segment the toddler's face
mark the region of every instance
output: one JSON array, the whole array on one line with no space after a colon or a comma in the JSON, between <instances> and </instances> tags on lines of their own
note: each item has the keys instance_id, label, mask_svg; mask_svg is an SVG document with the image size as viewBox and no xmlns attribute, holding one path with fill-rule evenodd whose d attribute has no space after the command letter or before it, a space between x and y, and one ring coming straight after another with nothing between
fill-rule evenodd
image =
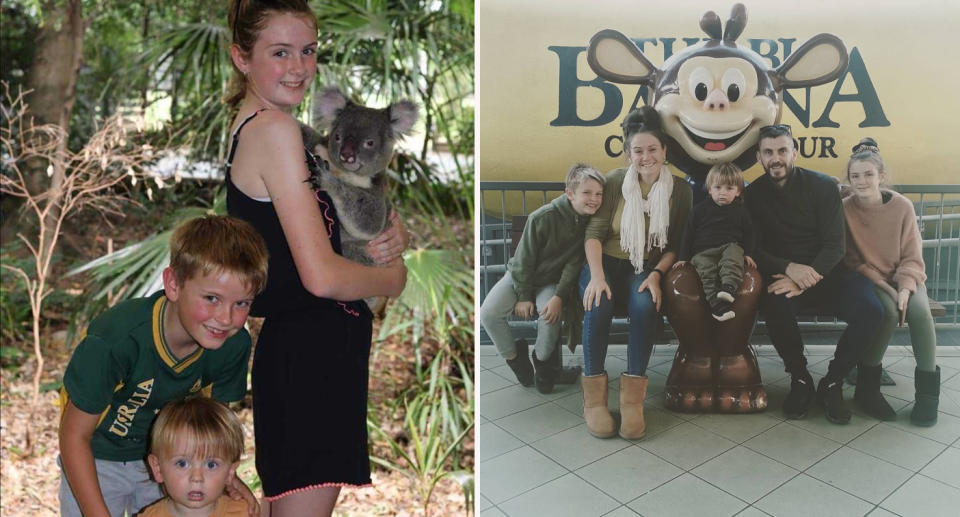
<instances>
[{"instance_id":1,"label":"toddler's face","mask_svg":"<svg viewBox=\"0 0 960 517\"><path fill-rule=\"evenodd\" d=\"M740 194L740 190L737 186L731 185L712 185L709 189L710 196L716 204L723 206L730 203Z\"/></svg>"},{"instance_id":2,"label":"toddler's face","mask_svg":"<svg viewBox=\"0 0 960 517\"><path fill-rule=\"evenodd\" d=\"M574 192L568 189L565 192L567 197L570 201L573 208L578 214L587 216L595 214L602 202L603 186L595 180L591 179L584 179Z\"/></svg>"},{"instance_id":3,"label":"toddler's face","mask_svg":"<svg viewBox=\"0 0 960 517\"><path fill-rule=\"evenodd\" d=\"M232 480L238 464L217 457L199 458L191 451L183 450L179 447L175 447L179 452L164 452L158 455L150 454L147 458L156 481L162 483L167 494L175 505L180 505L180 510L187 509L195 510L206 509L213 510L219 497L223 494L226 484Z\"/></svg>"}]
</instances>

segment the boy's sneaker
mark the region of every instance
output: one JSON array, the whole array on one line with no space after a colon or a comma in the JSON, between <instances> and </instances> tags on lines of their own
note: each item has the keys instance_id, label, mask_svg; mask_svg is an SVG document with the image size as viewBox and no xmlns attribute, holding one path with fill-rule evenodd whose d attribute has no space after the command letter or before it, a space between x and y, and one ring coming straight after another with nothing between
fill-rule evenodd
<instances>
[{"instance_id":1,"label":"boy's sneaker","mask_svg":"<svg viewBox=\"0 0 960 517\"><path fill-rule=\"evenodd\" d=\"M520 384L526 387L534 386L534 370L528 354L528 347L527 342L523 339L516 339L515 344L516 357L513 359L506 360L507 365L511 368Z\"/></svg>"},{"instance_id":2,"label":"boy's sneaker","mask_svg":"<svg viewBox=\"0 0 960 517\"><path fill-rule=\"evenodd\" d=\"M714 302L711 307L712 316L718 321L720 322L729 320L735 317L736 315L732 309L729 302L721 300L718 295L717 299Z\"/></svg>"},{"instance_id":3,"label":"boy's sneaker","mask_svg":"<svg viewBox=\"0 0 960 517\"><path fill-rule=\"evenodd\" d=\"M735 300L735 295L737 288L731 285L723 285L717 294L716 297L721 300L732 304Z\"/></svg>"}]
</instances>

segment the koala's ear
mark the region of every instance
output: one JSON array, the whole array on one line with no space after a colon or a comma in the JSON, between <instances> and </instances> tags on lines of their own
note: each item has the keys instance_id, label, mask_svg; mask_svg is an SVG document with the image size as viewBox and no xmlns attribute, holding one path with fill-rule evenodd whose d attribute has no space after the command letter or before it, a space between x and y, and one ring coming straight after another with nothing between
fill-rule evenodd
<instances>
[{"instance_id":1,"label":"koala's ear","mask_svg":"<svg viewBox=\"0 0 960 517\"><path fill-rule=\"evenodd\" d=\"M313 149L317 144L321 143L322 139L320 134L310 126L301 123L300 126L301 133L304 145L308 149Z\"/></svg>"},{"instance_id":2,"label":"koala's ear","mask_svg":"<svg viewBox=\"0 0 960 517\"><path fill-rule=\"evenodd\" d=\"M326 87L319 95L316 101L316 114L318 114L321 122L324 126L329 128L332 124L334 120L345 107L349 101L345 95L336 87Z\"/></svg>"},{"instance_id":3,"label":"koala's ear","mask_svg":"<svg viewBox=\"0 0 960 517\"><path fill-rule=\"evenodd\" d=\"M406 100L401 100L387 107L392 131L394 135L399 135L408 134L417 120L418 116L418 108L413 102Z\"/></svg>"},{"instance_id":4,"label":"koala's ear","mask_svg":"<svg viewBox=\"0 0 960 517\"><path fill-rule=\"evenodd\" d=\"M799 48L793 51L790 55L774 72L783 88L798 88L823 84L838 78L847 69L849 57L843 41L837 36L823 33L813 36Z\"/></svg>"}]
</instances>

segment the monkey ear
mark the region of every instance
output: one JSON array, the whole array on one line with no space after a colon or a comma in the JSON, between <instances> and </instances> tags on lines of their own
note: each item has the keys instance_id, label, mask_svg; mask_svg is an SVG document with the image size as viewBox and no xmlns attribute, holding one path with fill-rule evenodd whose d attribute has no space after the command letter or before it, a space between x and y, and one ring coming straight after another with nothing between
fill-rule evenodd
<instances>
[{"instance_id":1,"label":"monkey ear","mask_svg":"<svg viewBox=\"0 0 960 517\"><path fill-rule=\"evenodd\" d=\"M774 75L779 81L782 88L795 88L819 85L836 79L847 69L849 57L843 41L838 37L831 34L822 33L812 37L799 48L791 53L789 57L774 71Z\"/></svg>"},{"instance_id":2,"label":"monkey ear","mask_svg":"<svg viewBox=\"0 0 960 517\"><path fill-rule=\"evenodd\" d=\"M652 82L659 71L645 56L636 44L626 36L618 31L610 29L604 29L594 35L590 40L587 50L587 61L592 70L599 76L612 82L624 84L639 84Z\"/></svg>"},{"instance_id":3,"label":"monkey ear","mask_svg":"<svg viewBox=\"0 0 960 517\"><path fill-rule=\"evenodd\" d=\"M332 124L334 120L345 107L349 101L345 95L336 87L327 87L321 91L316 100L314 117L319 119L324 127L329 128Z\"/></svg>"},{"instance_id":4,"label":"monkey ear","mask_svg":"<svg viewBox=\"0 0 960 517\"><path fill-rule=\"evenodd\" d=\"M406 100L402 100L390 105L387 109L392 131L394 136L409 134L418 117L418 108L413 102Z\"/></svg>"}]
</instances>

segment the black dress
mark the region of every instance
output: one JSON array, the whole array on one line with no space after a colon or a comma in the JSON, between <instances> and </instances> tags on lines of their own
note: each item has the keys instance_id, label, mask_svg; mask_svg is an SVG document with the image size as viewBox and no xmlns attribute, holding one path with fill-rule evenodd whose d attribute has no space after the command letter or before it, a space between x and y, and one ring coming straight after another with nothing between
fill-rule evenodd
<instances>
[{"instance_id":1,"label":"black dress","mask_svg":"<svg viewBox=\"0 0 960 517\"><path fill-rule=\"evenodd\" d=\"M294 492L325 486L362 486L370 484L366 421L368 371L372 315L363 301L341 302L312 295L303 287L272 201L251 199L234 185L229 174L241 128L260 111L243 121L234 133L226 170L227 213L251 223L265 239L269 253L268 282L265 291L255 298L250 315L266 318L255 347L252 375L256 455L256 464L266 498L271 501ZM335 252L341 255L340 226L333 203L324 191L315 195L324 217L326 231ZM305 150L306 160L317 159Z\"/></svg>"}]
</instances>

